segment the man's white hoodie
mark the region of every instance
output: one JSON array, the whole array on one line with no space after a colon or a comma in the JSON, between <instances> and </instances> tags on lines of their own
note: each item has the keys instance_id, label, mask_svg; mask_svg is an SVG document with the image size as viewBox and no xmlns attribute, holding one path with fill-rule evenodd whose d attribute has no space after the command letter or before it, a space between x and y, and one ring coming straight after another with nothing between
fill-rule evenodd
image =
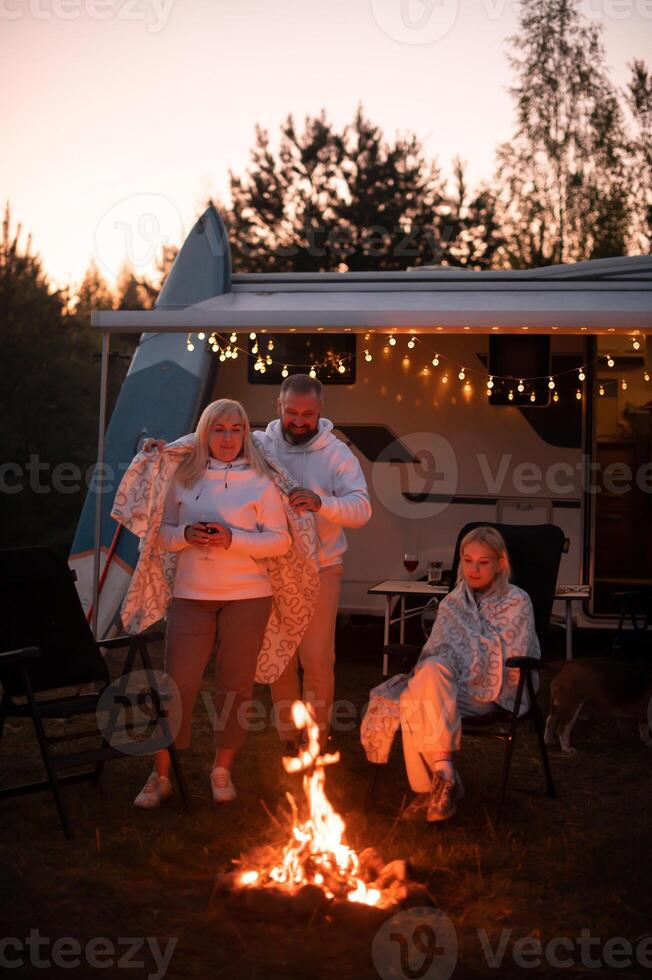
<instances>
[{"instance_id":1,"label":"man's white hoodie","mask_svg":"<svg viewBox=\"0 0 652 980\"><path fill-rule=\"evenodd\" d=\"M318 561L321 568L341 563L348 545L343 528L359 528L371 518L371 508L366 482L358 461L348 447L332 434L333 422L320 418L317 434L309 441L300 445L294 445L286 441L283 435L280 418L270 423L264 432L257 431L252 434L258 443L279 462L298 484L317 493L323 502L315 515L319 542Z\"/></svg>"}]
</instances>

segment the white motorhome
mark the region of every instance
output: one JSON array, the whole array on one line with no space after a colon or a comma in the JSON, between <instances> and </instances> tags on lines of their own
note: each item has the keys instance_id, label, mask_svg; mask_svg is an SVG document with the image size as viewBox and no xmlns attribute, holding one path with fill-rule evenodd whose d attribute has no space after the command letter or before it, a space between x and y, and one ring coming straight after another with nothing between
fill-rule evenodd
<instances>
[{"instance_id":1,"label":"white motorhome","mask_svg":"<svg viewBox=\"0 0 652 980\"><path fill-rule=\"evenodd\" d=\"M591 598L578 613L579 626L613 623L613 591L652 580L652 340L652 257L609 259L521 272L476 272L437 267L394 273L230 274L227 238L216 212L210 208L191 232L152 311L103 311L93 315L93 326L103 332L106 357L111 332L144 332L99 457L121 473L144 434L170 439L191 428L202 407L215 397L235 397L244 403L254 424L262 425L275 416L278 385L284 372L314 367L325 386L325 413L359 459L370 486L374 515L367 527L350 533L341 606L342 612L382 614L382 601L366 592L377 580L403 576L403 553L416 552L422 569L433 559L449 565L459 527L472 520L559 524L570 541L560 570L560 585L590 584ZM82 597L88 606L103 558L113 561L102 594L99 616L109 623L133 566L134 544L114 542L108 495L89 495L71 560L78 572ZM229 346L239 357L224 356Z\"/></svg>"}]
</instances>

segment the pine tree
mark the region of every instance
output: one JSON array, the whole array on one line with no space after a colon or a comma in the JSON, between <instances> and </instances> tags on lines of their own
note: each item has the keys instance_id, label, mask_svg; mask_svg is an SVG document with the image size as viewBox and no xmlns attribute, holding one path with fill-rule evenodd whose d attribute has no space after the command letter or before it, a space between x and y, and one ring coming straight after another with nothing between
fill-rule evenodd
<instances>
[{"instance_id":1,"label":"pine tree","mask_svg":"<svg viewBox=\"0 0 652 980\"><path fill-rule=\"evenodd\" d=\"M632 180L631 184L634 218L631 236L633 252L649 253L652 249L652 74L641 60L636 60L630 65L631 75L626 95L634 126L634 132L631 143L632 165Z\"/></svg>"}]
</instances>

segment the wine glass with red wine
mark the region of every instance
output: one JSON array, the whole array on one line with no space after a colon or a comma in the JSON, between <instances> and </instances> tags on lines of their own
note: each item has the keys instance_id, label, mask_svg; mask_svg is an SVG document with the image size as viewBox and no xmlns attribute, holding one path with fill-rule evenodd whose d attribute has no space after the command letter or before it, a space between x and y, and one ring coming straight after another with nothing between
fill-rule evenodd
<instances>
[{"instance_id":1,"label":"wine glass with red wine","mask_svg":"<svg viewBox=\"0 0 652 980\"><path fill-rule=\"evenodd\" d=\"M404 556L403 563L405 568L407 572L411 574L417 569L418 565L418 555L415 553L406 553Z\"/></svg>"}]
</instances>

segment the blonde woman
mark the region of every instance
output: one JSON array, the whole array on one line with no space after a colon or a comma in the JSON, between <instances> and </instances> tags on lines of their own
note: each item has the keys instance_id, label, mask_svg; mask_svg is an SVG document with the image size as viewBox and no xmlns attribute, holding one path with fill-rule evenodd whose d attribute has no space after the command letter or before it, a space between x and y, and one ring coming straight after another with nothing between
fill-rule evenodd
<instances>
[{"instance_id":1,"label":"blonde woman","mask_svg":"<svg viewBox=\"0 0 652 980\"><path fill-rule=\"evenodd\" d=\"M167 495L157 542L162 549L178 553L171 605L168 614L165 669L179 693L170 704L170 719L177 749L189 747L192 710L211 651L217 640L214 699L216 712L215 753L211 773L212 796L216 803L234 800L236 793L231 776L232 763L247 734L243 706L251 697L257 660L272 605L272 590L264 559L286 554L291 542L281 495L272 481L270 467L251 438L249 420L241 403L223 398L205 408L196 430L194 447L178 468ZM136 806L148 808L159 806L171 793L169 752L162 750L155 755L155 769L134 801Z\"/></svg>"},{"instance_id":2,"label":"blonde woman","mask_svg":"<svg viewBox=\"0 0 652 980\"><path fill-rule=\"evenodd\" d=\"M459 568L456 587L441 601L433 628L412 674L400 694L400 719L406 768L411 787L418 794L405 815L408 820L423 815L430 821L445 820L454 814L464 791L453 761L454 754L460 747L462 717L488 713L499 706L512 711L518 682L518 670L505 667L505 661L512 656L540 657L540 648L535 630L532 604L528 594L510 582L510 563L504 540L496 529L486 526L471 530L461 541ZM525 712L529 707L525 693L520 712Z\"/></svg>"}]
</instances>

